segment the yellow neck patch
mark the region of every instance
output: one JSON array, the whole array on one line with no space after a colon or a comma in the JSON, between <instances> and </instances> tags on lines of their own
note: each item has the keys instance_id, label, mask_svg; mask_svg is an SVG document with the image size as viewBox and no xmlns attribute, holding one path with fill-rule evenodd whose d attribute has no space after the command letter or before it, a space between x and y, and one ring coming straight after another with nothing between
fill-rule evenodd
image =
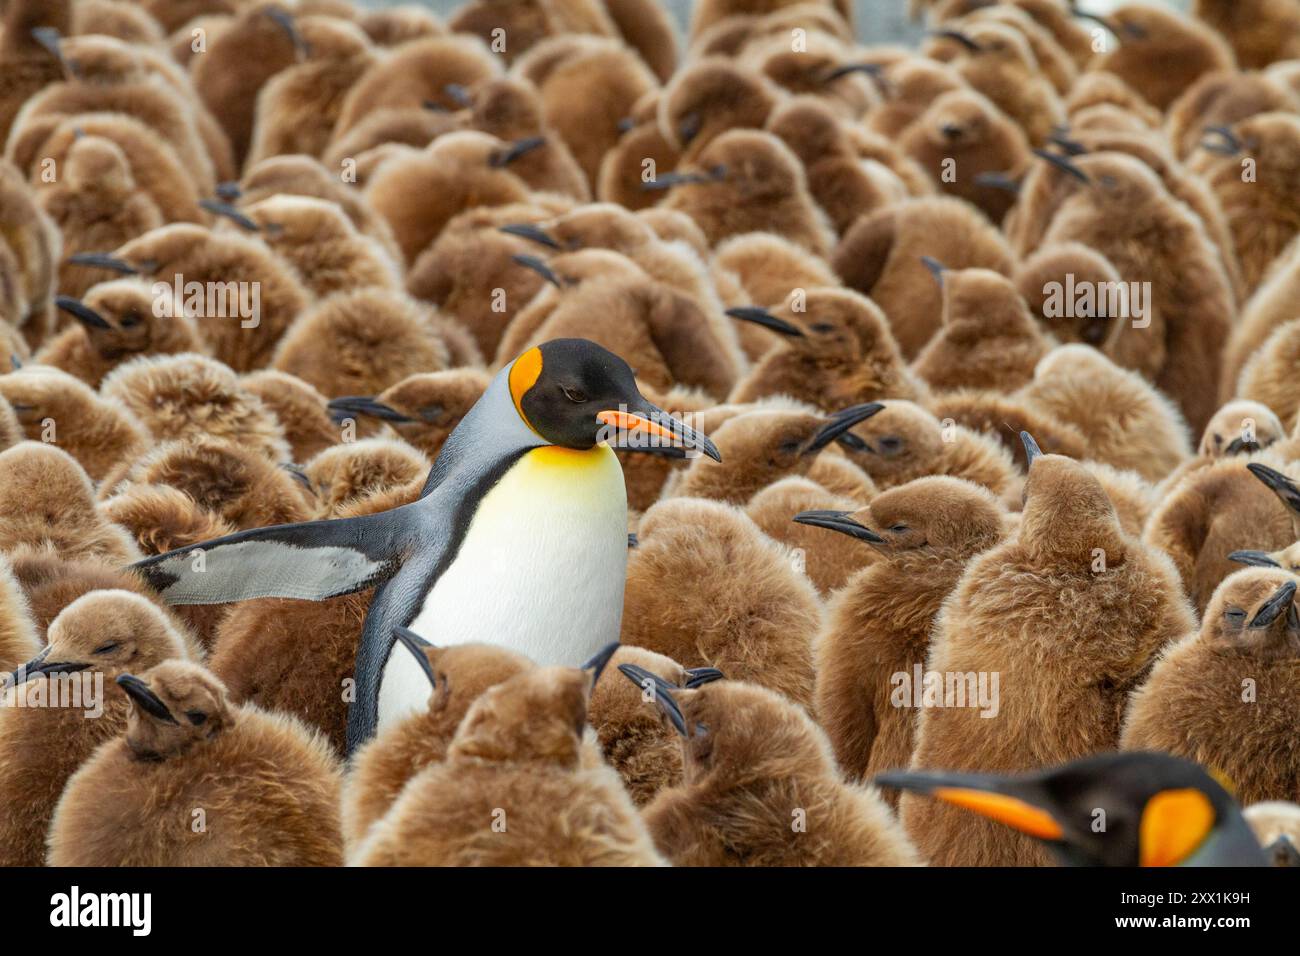
<instances>
[{"instance_id":1,"label":"yellow neck patch","mask_svg":"<svg viewBox=\"0 0 1300 956\"><path fill-rule=\"evenodd\" d=\"M542 371L543 359L539 348L535 347L520 355L514 362L508 376L508 383L513 402L520 419L531 429L536 432L522 407L522 399L526 392L536 383Z\"/></svg>"}]
</instances>

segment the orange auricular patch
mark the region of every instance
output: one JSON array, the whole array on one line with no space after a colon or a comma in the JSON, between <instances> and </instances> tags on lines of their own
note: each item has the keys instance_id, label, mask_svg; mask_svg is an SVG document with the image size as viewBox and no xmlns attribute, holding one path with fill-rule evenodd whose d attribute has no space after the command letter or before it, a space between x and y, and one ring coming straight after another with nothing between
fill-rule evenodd
<instances>
[{"instance_id":1,"label":"orange auricular patch","mask_svg":"<svg viewBox=\"0 0 1300 956\"><path fill-rule=\"evenodd\" d=\"M522 407L522 397L538 380L542 372L543 360L540 348L534 347L521 355L514 361L508 376L508 383L512 399L520 419L536 432Z\"/></svg>"},{"instance_id":2,"label":"orange auricular patch","mask_svg":"<svg viewBox=\"0 0 1300 956\"><path fill-rule=\"evenodd\" d=\"M985 817L1010 826L1029 835L1047 840L1056 840L1062 837L1063 831L1058 822L1047 812L1021 800L1006 795L978 790L950 787L939 787L932 791L933 796L951 804L971 810Z\"/></svg>"},{"instance_id":3,"label":"orange auricular patch","mask_svg":"<svg viewBox=\"0 0 1300 956\"><path fill-rule=\"evenodd\" d=\"M1215 814L1208 796L1194 788L1160 791L1148 801L1143 811L1139 828L1140 866L1148 867L1170 866L1180 863L1193 853L1204 841L1214 824Z\"/></svg>"}]
</instances>

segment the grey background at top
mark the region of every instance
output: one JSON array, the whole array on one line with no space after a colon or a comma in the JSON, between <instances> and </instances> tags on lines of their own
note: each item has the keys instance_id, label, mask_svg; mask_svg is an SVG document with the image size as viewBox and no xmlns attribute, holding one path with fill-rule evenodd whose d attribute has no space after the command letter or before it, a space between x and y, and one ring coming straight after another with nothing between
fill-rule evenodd
<instances>
[{"instance_id":1,"label":"grey background at top","mask_svg":"<svg viewBox=\"0 0 1300 956\"><path fill-rule=\"evenodd\" d=\"M914 43L923 31L920 26L909 21L906 14L907 0L856 0L856 23L859 36L863 42L872 43L899 42ZM355 0L364 6L387 6L416 3L430 7L440 14L445 14L463 5L467 0ZM661 0L684 28L696 0ZM1102 13L1122 4L1121 0L1080 0L1080 6L1092 12ZM1185 9L1189 6L1191 0L1154 0L1154 2Z\"/></svg>"}]
</instances>

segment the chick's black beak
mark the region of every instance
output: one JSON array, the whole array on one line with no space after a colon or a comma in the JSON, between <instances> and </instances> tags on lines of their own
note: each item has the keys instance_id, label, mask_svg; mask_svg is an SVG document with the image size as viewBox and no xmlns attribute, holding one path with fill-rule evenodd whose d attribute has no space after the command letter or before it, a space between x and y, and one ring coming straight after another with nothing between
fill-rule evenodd
<instances>
[{"instance_id":1,"label":"chick's black beak","mask_svg":"<svg viewBox=\"0 0 1300 956\"><path fill-rule=\"evenodd\" d=\"M490 165L495 168L504 168L523 156L545 145L546 138L539 136L522 139L514 142L506 149L493 154L490 160Z\"/></svg>"},{"instance_id":2,"label":"chick's black beak","mask_svg":"<svg viewBox=\"0 0 1300 956\"><path fill-rule=\"evenodd\" d=\"M68 257L67 261L72 264L96 267L105 269L126 275L136 275L141 271L125 260L108 254L98 253L77 253Z\"/></svg>"},{"instance_id":3,"label":"chick's black beak","mask_svg":"<svg viewBox=\"0 0 1300 956\"><path fill-rule=\"evenodd\" d=\"M637 396L636 404L628 403L639 411L623 409L601 411L595 417L609 433L601 438L612 446L631 451L658 452L668 448L700 451L718 463L722 460L719 450L709 438Z\"/></svg>"},{"instance_id":4,"label":"chick's black beak","mask_svg":"<svg viewBox=\"0 0 1300 956\"><path fill-rule=\"evenodd\" d=\"M216 215L230 220L248 231L260 231L260 226L254 221L230 203L219 199L205 199L199 201L199 206Z\"/></svg>"},{"instance_id":5,"label":"chick's black beak","mask_svg":"<svg viewBox=\"0 0 1300 956\"><path fill-rule=\"evenodd\" d=\"M60 295L55 298L55 305L61 310L71 315L86 327L107 330L111 330L112 326L94 310L77 299L69 296Z\"/></svg>"},{"instance_id":6,"label":"chick's black beak","mask_svg":"<svg viewBox=\"0 0 1300 956\"><path fill-rule=\"evenodd\" d=\"M1276 495L1293 512L1300 513L1300 489L1292 479L1270 467L1253 461L1246 466L1249 471Z\"/></svg>"},{"instance_id":7,"label":"chick's black beak","mask_svg":"<svg viewBox=\"0 0 1300 956\"><path fill-rule=\"evenodd\" d=\"M116 679L117 682L141 711L154 718L174 725L179 723L164 703L142 679L129 674L123 674Z\"/></svg>"},{"instance_id":8,"label":"chick's black beak","mask_svg":"<svg viewBox=\"0 0 1300 956\"><path fill-rule=\"evenodd\" d=\"M877 401L850 407L834 414L829 421L816 432L803 454L815 454L831 442L841 438L853 427L881 411L885 406Z\"/></svg>"},{"instance_id":9,"label":"chick's black beak","mask_svg":"<svg viewBox=\"0 0 1300 956\"><path fill-rule=\"evenodd\" d=\"M1058 154L1042 149L1035 149L1031 151L1038 157L1046 161L1076 179L1086 184L1091 184L1091 179L1070 157Z\"/></svg>"},{"instance_id":10,"label":"chick's black beak","mask_svg":"<svg viewBox=\"0 0 1300 956\"><path fill-rule=\"evenodd\" d=\"M1045 841L1060 841L1064 835L1063 829L1052 813L1030 798L1027 792L1014 780L978 774L948 773L921 771L896 771L877 775L873 782L879 786L915 792L961 807Z\"/></svg>"},{"instance_id":11,"label":"chick's black beak","mask_svg":"<svg viewBox=\"0 0 1300 956\"><path fill-rule=\"evenodd\" d=\"M582 665L581 669L591 673L591 687L595 687L609 661L620 646L620 642L616 641L607 645L590 658L587 662Z\"/></svg>"},{"instance_id":12,"label":"chick's black beak","mask_svg":"<svg viewBox=\"0 0 1300 956\"><path fill-rule=\"evenodd\" d=\"M622 664L617 667L621 673L644 691L651 690L653 701L663 715L667 718L678 734L684 737L690 737L681 707L671 693L676 687L665 679L634 664Z\"/></svg>"},{"instance_id":13,"label":"chick's black beak","mask_svg":"<svg viewBox=\"0 0 1300 956\"><path fill-rule=\"evenodd\" d=\"M394 423L403 423L412 422L416 420L371 397L361 396L346 396L331 400L328 404L328 410L332 420L337 424L356 416L363 416L375 418Z\"/></svg>"},{"instance_id":14,"label":"chick's black beak","mask_svg":"<svg viewBox=\"0 0 1300 956\"><path fill-rule=\"evenodd\" d=\"M1237 550L1228 555L1229 560L1246 565L1259 567L1280 568L1279 564L1269 553L1253 550Z\"/></svg>"},{"instance_id":15,"label":"chick's black beak","mask_svg":"<svg viewBox=\"0 0 1300 956\"><path fill-rule=\"evenodd\" d=\"M557 288L563 288L563 283L557 274L541 259L534 255L512 255L512 261L532 271Z\"/></svg>"},{"instance_id":16,"label":"chick's black beak","mask_svg":"<svg viewBox=\"0 0 1300 956\"><path fill-rule=\"evenodd\" d=\"M1022 430L1019 436L1022 442L1026 457L1026 471L1032 466L1035 460L1042 456L1042 451L1038 444L1031 434Z\"/></svg>"},{"instance_id":17,"label":"chick's black beak","mask_svg":"<svg viewBox=\"0 0 1300 956\"><path fill-rule=\"evenodd\" d=\"M499 228L500 232L519 237L555 250L561 250L561 246L557 241L541 228L533 224L527 223L518 223L503 226Z\"/></svg>"},{"instance_id":18,"label":"chick's black beak","mask_svg":"<svg viewBox=\"0 0 1300 956\"><path fill-rule=\"evenodd\" d=\"M48 659L52 649L47 645L38 655L7 676L9 686L16 686L41 676L65 673L73 673L87 669L90 664L82 663L52 661Z\"/></svg>"},{"instance_id":19,"label":"chick's black beak","mask_svg":"<svg viewBox=\"0 0 1300 956\"><path fill-rule=\"evenodd\" d=\"M883 537L853 519L850 512L831 510L810 510L796 514L793 519L796 523L833 530L872 544L880 544L884 542Z\"/></svg>"},{"instance_id":20,"label":"chick's black beak","mask_svg":"<svg viewBox=\"0 0 1300 956\"><path fill-rule=\"evenodd\" d=\"M660 174L654 179L641 183L642 191L652 191L668 189L678 185L694 184L699 185L709 185L723 181L726 177L726 169L722 166L716 166L704 173L689 173L671 172Z\"/></svg>"},{"instance_id":21,"label":"chick's black beak","mask_svg":"<svg viewBox=\"0 0 1300 956\"><path fill-rule=\"evenodd\" d=\"M432 645L420 635L406 627L397 626L393 628L393 637L406 648L414 658L429 682L432 689L437 689L437 682L433 667L425 652Z\"/></svg>"},{"instance_id":22,"label":"chick's black beak","mask_svg":"<svg viewBox=\"0 0 1300 956\"><path fill-rule=\"evenodd\" d=\"M726 310L727 316L743 321L753 323L783 335L795 337L803 337L804 333L795 325L787 321L774 316L765 308L755 306L732 307Z\"/></svg>"},{"instance_id":23,"label":"chick's black beak","mask_svg":"<svg viewBox=\"0 0 1300 956\"><path fill-rule=\"evenodd\" d=\"M932 36L956 41L968 51L974 53L982 52L982 48L980 44L968 35L958 30L952 29L939 29L930 32Z\"/></svg>"},{"instance_id":24,"label":"chick's black beak","mask_svg":"<svg viewBox=\"0 0 1300 956\"><path fill-rule=\"evenodd\" d=\"M876 63L849 63L837 67L828 72L823 78L822 82L828 84L845 76L855 73L865 73L877 82L883 73L883 67Z\"/></svg>"},{"instance_id":25,"label":"chick's black beak","mask_svg":"<svg viewBox=\"0 0 1300 956\"><path fill-rule=\"evenodd\" d=\"M685 672L687 676L684 686L687 689L691 689L726 678L721 670L711 667L697 667L695 668L688 668Z\"/></svg>"},{"instance_id":26,"label":"chick's black beak","mask_svg":"<svg viewBox=\"0 0 1300 956\"><path fill-rule=\"evenodd\" d=\"M1277 589L1267 602L1262 605L1250 622L1248 626L1252 628L1264 628L1269 626L1291 608L1297 588L1297 582L1289 581Z\"/></svg>"}]
</instances>

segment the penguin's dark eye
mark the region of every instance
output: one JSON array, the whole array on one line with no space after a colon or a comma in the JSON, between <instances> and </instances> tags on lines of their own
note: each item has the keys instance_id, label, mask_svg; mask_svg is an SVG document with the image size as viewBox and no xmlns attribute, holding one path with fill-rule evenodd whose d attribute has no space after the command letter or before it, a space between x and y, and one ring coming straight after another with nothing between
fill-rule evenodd
<instances>
[{"instance_id":1,"label":"penguin's dark eye","mask_svg":"<svg viewBox=\"0 0 1300 956\"><path fill-rule=\"evenodd\" d=\"M818 323L811 326L812 331L819 333L828 333L834 331L835 327L833 324L827 323Z\"/></svg>"},{"instance_id":2,"label":"penguin's dark eye","mask_svg":"<svg viewBox=\"0 0 1300 956\"><path fill-rule=\"evenodd\" d=\"M1231 608L1226 610L1224 616L1227 623L1235 626L1244 622L1246 615L1244 610L1237 608Z\"/></svg>"},{"instance_id":3,"label":"penguin's dark eye","mask_svg":"<svg viewBox=\"0 0 1300 956\"><path fill-rule=\"evenodd\" d=\"M120 643L116 642L109 642L97 647L94 651L95 654L106 654L118 648Z\"/></svg>"},{"instance_id":4,"label":"penguin's dark eye","mask_svg":"<svg viewBox=\"0 0 1300 956\"><path fill-rule=\"evenodd\" d=\"M577 388L565 385L561 385L561 390L565 397L570 401L577 404L585 403L588 399L585 393Z\"/></svg>"},{"instance_id":5,"label":"penguin's dark eye","mask_svg":"<svg viewBox=\"0 0 1300 956\"><path fill-rule=\"evenodd\" d=\"M130 328L139 324L143 321L141 316L135 312L130 312L123 316L120 321L121 328Z\"/></svg>"},{"instance_id":6,"label":"penguin's dark eye","mask_svg":"<svg viewBox=\"0 0 1300 956\"><path fill-rule=\"evenodd\" d=\"M879 446L882 452L891 453L895 453L902 449L902 441L899 437L885 437L880 439Z\"/></svg>"},{"instance_id":7,"label":"penguin's dark eye","mask_svg":"<svg viewBox=\"0 0 1300 956\"><path fill-rule=\"evenodd\" d=\"M186 718L190 721L192 725L201 725L206 721L207 715L200 711L194 710L185 712Z\"/></svg>"},{"instance_id":8,"label":"penguin's dark eye","mask_svg":"<svg viewBox=\"0 0 1300 956\"><path fill-rule=\"evenodd\" d=\"M892 533L899 534L906 533L910 528L904 524L896 524L889 529Z\"/></svg>"}]
</instances>

